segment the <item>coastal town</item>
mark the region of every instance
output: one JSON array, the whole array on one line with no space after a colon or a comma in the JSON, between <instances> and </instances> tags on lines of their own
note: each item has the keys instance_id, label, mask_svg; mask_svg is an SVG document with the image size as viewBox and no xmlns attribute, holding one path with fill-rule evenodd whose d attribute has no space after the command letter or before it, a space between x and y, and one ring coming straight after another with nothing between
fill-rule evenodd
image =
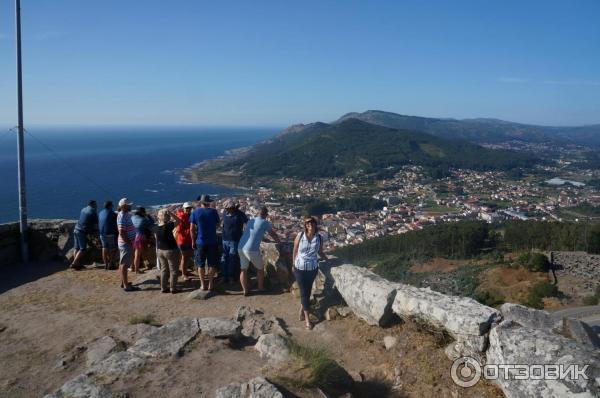
<instances>
[{"instance_id":1,"label":"coastal town","mask_svg":"<svg viewBox=\"0 0 600 398\"><path fill-rule=\"evenodd\" d=\"M539 166L539 173L533 176L520 176L516 178L500 171L476 171L464 169L452 169L447 177L435 179L428 176L422 167L409 165L398 169L390 178L374 181L370 176L358 175L305 181L288 178L278 179L259 187L251 187L242 194L234 197L241 209L250 215L257 214L261 205L266 205L270 210L270 216L279 235L285 240L292 240L298 231L300 215L307 212L304 205L317 202L331 203L344 198L366 197L375 199L382 205L366 211L333 210L319 214L321 221L320 228L326 242L326 249L330 250L380 236L400 234L444 222L452 222L467 219L478 219L491 223L509 219L552 221L592 221L600 219L600 188L581 182L598 179L597 170L578 170L578 181L559 177L543 178L539 175L571 175L559 158L554 165ZM221 202L230 198L225 196L216 202L217 209Z\"/></svg>"}]
</instances>

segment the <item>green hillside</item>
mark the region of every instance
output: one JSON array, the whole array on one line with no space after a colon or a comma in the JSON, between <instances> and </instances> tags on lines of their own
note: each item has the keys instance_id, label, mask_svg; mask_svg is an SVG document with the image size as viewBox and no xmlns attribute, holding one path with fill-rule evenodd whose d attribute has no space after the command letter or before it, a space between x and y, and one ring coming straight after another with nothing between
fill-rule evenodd
<instances>
[{"instance_id":1,"label":"green hillside","mask_svg":"<svg viewBox=\"0 0 600 398\"><path fill-rule=\"evenodd\" d=\"M341 176L359 172L381 174L400 166L412 164L423 166L435 173L445 173L449 167L482 170L508 170L529 166L537 160L530 155L502 150L490 150L462 140L448 140L418 131L400 130L378 126L355 119L348 119L336 124L316 123L276 137L271 140L256 146L245 156L232 161L228 166L239 168L245 176L263 176L307 178Z\"/></svg>"}]
</instances>

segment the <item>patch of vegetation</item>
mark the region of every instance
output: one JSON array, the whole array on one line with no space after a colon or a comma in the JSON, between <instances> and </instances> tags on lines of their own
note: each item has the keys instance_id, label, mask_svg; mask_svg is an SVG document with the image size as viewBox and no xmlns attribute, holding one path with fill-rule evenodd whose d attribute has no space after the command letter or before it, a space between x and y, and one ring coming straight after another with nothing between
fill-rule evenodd
<instances>
[{"instance_id":1,"label":"patch of vegetation","mask_svg":"<svg viewBox=\"0 0 600 398\"><path fill-rule=\"evenodd\" d=\"M290 385L296 388L313 388L317 387L329 391L338 391L341 389L348 388L351 384L351 379L347 372L334 360L330 358L325 350L306 346L300 344L293 339L289 339L288 344L291 354L296 361L298 369L291 373L296 374L301 377L286 376L280 375L274 377L278 382L285 385Z\"/></svg>"},{"instance_id":2,"label":"patch of vegetation","mask_svg":"<svg viewBox=\"0 0 600 398\"><path fill-rule=\"evenodd\" d=\"M361 195L348 198L337 198L332 201L321 200L308 202L303 208L303 214L315 215L319 216L326 213L334 213L338 211L347 211L358 212L380 210L387 204L385 201L375 199L369 196L364 196Z\"/></svg>"},{"instance_id":3,"label":"patch of vegetation","mask_svg":"<svg viewBox=\"0 0 600 398\"><path fill-rule=\"evenodd\" d=\"M505 298L501 294L491 291L483 291L475 293L475 299L481 303L488 306L492 307L496 307L500 305L505 303Z\"/></svg>"},{"instance_id":4,"label":"patch of vegetation","mask_svg":"<svg viewBox=\"0 0 600 398\"><path fill-rule=\"evenodd\" d=\"M517 263L524 268L531 272L548 272L550 268L550 263L545 255L541 253L531 252L527 252L520 255L517 259Z\"/></svg>"},{"instance_id":5,"label":"patch of vegetation","mask_svg":"<svg viewBox=\"0 0 600 398\"><path fill-rule=\"evenodd\" d=\"M600 304L600 285L597 285L596 289L595 290L595 294L590 296L585 297L583 300L584 305L596 305Z\"/></svg>"},{"instance_id":6,"label":"patch of vegetation","mask_svg":"<svg viewBox=\"0 0 600 398\"><path fill-rule=\"evenodd\" d=\"M128 321L130 325L141 324L156 325L157 323L154 315L152 314L144 314L140 315L131 315L128 320Z\"/></svg>"},{"instance_id":7,"label":"patch of vegetation","mask_svg":"<svg viewBox=\"0 0 600 398\"><path fill-rule=\"evenodd\" d=\"M550 297L558 297L560 293L557 286L548 282L538 282L532 286L529 292L527 300L524 304L530 307L540 309L544 308L543 302L543 298Z\"/></svg>"}]
</instances>

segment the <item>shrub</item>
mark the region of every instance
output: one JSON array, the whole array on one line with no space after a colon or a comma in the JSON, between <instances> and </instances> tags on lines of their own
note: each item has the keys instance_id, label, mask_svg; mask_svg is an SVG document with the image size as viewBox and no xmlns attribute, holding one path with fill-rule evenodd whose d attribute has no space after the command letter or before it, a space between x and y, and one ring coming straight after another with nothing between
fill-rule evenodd
<instances>
[{"instance_id":1,"label":"shrub","mask_svg":"<svg viewBox=\"0 0 600 398\"><path fill-rule=\"evenodd\" d=\"M543 308L543 303L542 299L546 297L557 297L560 293L556 285L552 284L548 282L538 282L532 286L529 292L528 297L525 304L531 307L539 309Z\"/></svg>"},{"instance_id":2,"label":"shrub","mask_svg":"<svg viewBox=\"0 0 600 398\"><path fill-rule=\"evenodd\" d=\"M481 303L485 305L493 307L500 305L504 303L504 298L501 294L494 292L486 291L481 292L477 292L475 295L475 299Z\"/></svg>"},{"instance_id":3,"label":"shrub","mask_svg":"<svg viewBox=\"0 0 600 398\"><path fill-rule=\"evenodd\" d=\"M334 360L330 358L324 350L301 345L294 340L290 339L288 343L291 355L297 360L296 366L300 367L291 373L297 377L283 376L275 376L275 378L284 384L289 384L297 388L312 388L317 387L327 391L336 391L343 390L351 385L351 379L347 372ZM304 370L308 371L308 376L302 371Z\"/></svg>"},{"instance_id":4,"label":"shrub","mask_svg":"<svg viewBox=\"0 0 600 398\"><path fill-rule=\"evenodd\" d=\"M142 315L133 315L129 317L129 324L133 325L142 323L145 324L152 325L156 324L156 323L154 315L150 314L146 314Z\"/></svg>"},{"instance_id":5,"label":"shrub","mask_svg":"<svg viewBox=\"0 0 600 398\"><path fill-rule=\"evenodd\" d=\"M536 253L529 252L521 254L518 258L517 261L520 265L526 269L531 272L548 272L550 268L550 264L546 256L541 253Z\"/></svg>"}]
</instances>

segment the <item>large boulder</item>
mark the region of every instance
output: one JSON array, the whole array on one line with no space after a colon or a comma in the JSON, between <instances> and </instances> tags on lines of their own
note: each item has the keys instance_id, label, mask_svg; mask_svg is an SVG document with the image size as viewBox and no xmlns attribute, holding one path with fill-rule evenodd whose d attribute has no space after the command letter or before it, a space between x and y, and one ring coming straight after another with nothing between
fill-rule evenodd
<instances>
[{"instance_id":1,"label":"large boulder","mask_svg":"<svg viewBox=\"0 0 600 398\"><path fill-rule=\"evenodd\" d=\"M241 329L241 323L235 320L217 318L211 317L198 319L198 324L200 328L201 334L219 338L234 338L239 336Z\"/></svg>"},{"instance_id":2,"label":"large boulder","mask_svg":"<svg viewBox=\"0 0 600 398\"><path fill-rule=\"evenodd\" d=\"M86 364L88 368L93 366L100 362L106 358L112 353L118 350L119 346L117 342L113 338L109 336L104 336L93 341L88 345L86 353Z\"/></svg>"},{"instance_id":3,"label":"large boulder","mask_svg":"<svg viewBox=\"0 0 600 398\"><path fill-rule=\"evenodd\" d=\"M292 279L291 270L293 245L289 243L280 243L262 242L260 246L260 250L263 261L263 267L267 278L272 282L278 282L283 288L288 288Z\"/></svg>"},{"instance_id":4,"label":"large boulder","mask_svg":"<svg viewBox=\"0 0 600 398\"><path fill-rule=\"evenodd\" d=\"M336 267L332 267L330 271L335 282L335 286L340 294L348 305L356 315L372 325L385 326L393 317L392 306L396 293L396 288L394 284L364 268L348 264L344 264Z\"/></svg>"},{"instance_id":5,"label":"large boulder","mask_svg":"<svg viewBox=\"0 0 600 398\"><path fill-rule=\"evenodd\" d=\"M128 351L121 351L113 354L104 360L91 367L88 371L88 375L93 375L109 383L120 377L128 374L133 370L138 368L144 365L146 360L143 358Z\"/></svg>"},{"instance_id":6,"label":"large boulder","mask_svg":"<svg viewBox=\"0 0 600 398\"><path fill-rule=\"evenodd\" d=\"M560 328L560 324L555 321L552 317L551 314L546 311L534 309L521 305L510 303L505 303L499 308L504 320L510 320L514 321L522 326L550 331Z\"/></svg>"},{"instance_id":7,"label":"large boulder","mask_svg":"<svg viewBox=\"0 0 600 398\"><path fill-rule=\"evenodd\" d=\"M113 395L109 389L105 386L95 384L88 376L81 374L66 383L58 390L55 393L44 396L44 398L113 398Z\"/></svg>"},{"instance_id":8,"label":"large boulder","mask_svg":"<svg viewBox=\"0 0 600 398\"><path fill-rule=\"evenodd\" d=\"M128 351L139 356L152 357L158 357L175 355L179 353L184 346L200 332L200 328L197 319L189 317L180 317L154 330L150 331L147 335L136 342Z\"/></svg>"},{"instance_id":9,"label":"large boulder","mask_svg":"<svg viewBox=\"0 0 600 398\"><path fill-rule=\"evenodd\" d=\"M290 351L286 340L282 336L275 334L264 334L259 337L258 341L254 347L260 354L260 358L267 359L270 364L276 364L285 362L291 359Z\"/></svg>"},{"instance_id":10,"label":"large boulder","mask_svg":"<svg viewBox=\"0 0 600 398\"><path fill-rule=\"evenodd\" d=\"M564 333L576 341L591 348L600 348L600 339L597 333L593 330L591 326L585 322L577 319L568 318L564 318L563 323L563 329Z\"/></svg>"},{"instance_id":11,"label":"large boulder","mask_svg":"<svg viewBox=\"0 0 600 398\"><path fill-rule=\"evenodd\" d=\"M257 339L262 335L271 333L286 336L287 334L280 321L275 317L266 318L262 310L242 305L235 310L234 319L242 323L242 328L241 333L246 337Z\"/></svg>"},{"instance_id":12,"label":"large boulder","mask_svg":"<svg viewBox=\"0 0 600 398\"><path fill-rule=\"evenodd\" d=\"M499 325L493 328L489 335L489 347L487 351L487 364L504 365L560 365L564 366L575 365L583 366L588 365L586 372L587 380L583 377L573 380L569 378L544 380L537 377L520 380L516 369L509 370L510 377L505 378L503 371L498 372L500 377L497 382L508 398L535 397L595 397L600 396L600 352L581 345L565 337L544 330L525 327L519 325L512 321L504 321Z\"/></svg>"},{"instance_id":13,"label":"large boulder","mask_svg":"<svg viewBox=\"0 0 600 398\"><path fill-rule=\"evenodd\" d=\"M274 385L270 383L262 377L256 377L248 382L240 384L233 383L217 390L215 394L215 398L283 398L283 396Z\"/></svg>"},{"instance_id":14,"label":"large boulder","mask_svg":"<svg viewBox=\"0 0 600 398\"><path fill-rule=\"evenodd\" d=\"M471 336L480 336L486 333L493 323L502 319L499 311L481 304L471 298L455 296L450 296L430 290L396 283L397 291L392 308L395 313L402 317L410 317L419 319L448 331L452 336L457 337L466 335Z\"/></svg>"}]
</instances>

